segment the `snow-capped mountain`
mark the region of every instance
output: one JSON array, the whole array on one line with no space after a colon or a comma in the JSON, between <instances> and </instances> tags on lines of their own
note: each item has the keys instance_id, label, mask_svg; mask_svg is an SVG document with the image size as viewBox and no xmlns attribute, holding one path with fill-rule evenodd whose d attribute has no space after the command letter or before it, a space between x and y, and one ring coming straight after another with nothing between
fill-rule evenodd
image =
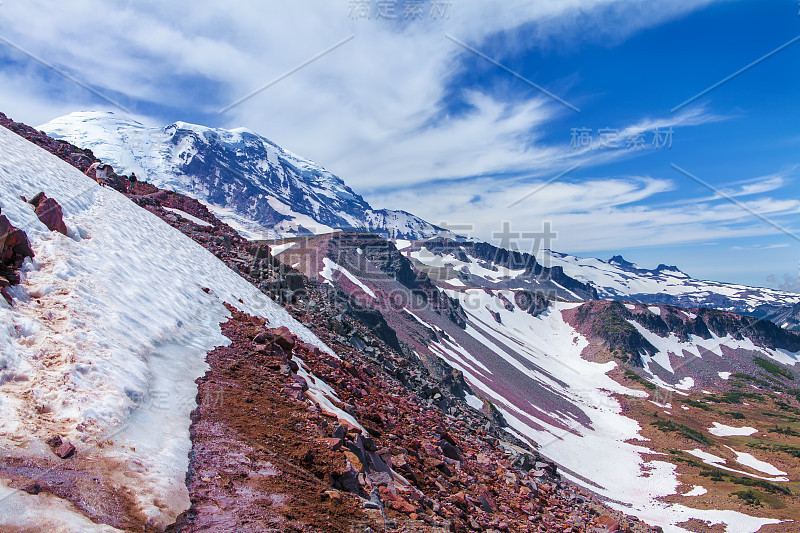
<instances>
[{"instance_id":1,"label":"snow-capped mountain","mask_svg":"<svg viewBox=\"0 0 800 533\"><path fill-rule=\"evenodd\" d=\"M597 293L592 286L566 275L560 266L549 268L543 265L531 254L499 248L484 242L458 242L445 238L436 238L418 242L396 240L397 245L405 256L414 261L417 267L443 286L500 288L507 289L522 289L541 299L558 299L570 301L583 301L597 299Z\"/></svg>"},{"instance_id":2,"label":"snow-capped mountain","mask_svg":"<svg viewBox=\"0 0 800 533\"><path fill-rule=\"evenodd\" d=\"M246 129L217 129L180 122L161 128L147 127L136 121L113 113L75 112L38 127L52 136L89 149L118 172L133 173L159 187L174 190L204 201L219 218L233 226L248 238L259 239L302 234L325 233L340 229L364 230L395 238L426 239L440 233L441 229L403 211L375 210L339 178L313 162L291 153L265 138Z\"/></svg>"}]
</instances>

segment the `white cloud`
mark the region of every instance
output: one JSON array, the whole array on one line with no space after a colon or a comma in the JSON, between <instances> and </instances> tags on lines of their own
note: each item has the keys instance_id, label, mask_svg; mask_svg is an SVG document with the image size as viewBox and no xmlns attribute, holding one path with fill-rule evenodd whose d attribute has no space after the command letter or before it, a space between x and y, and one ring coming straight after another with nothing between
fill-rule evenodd
<instances>
[{"instance_id":1,"label":"white cloud","mask_svg":"<svg viewBox=\"0 0 800 533\"><path fill-rule=\"evenodd\" d=\"M793 292L800 293L800 276L796 275L784 274L780 280L774 275L770 275L766 278L770 286L789 292Z\"/></svg>"},{"instance_id":2,"label":"white cloud","mask_svg":"<svg viewBox=\"0 0 800 533\"><path fill-rule=\"evenodd\" d=\"M432 221L473 221L486 239L502 219L524 227L532 220L552 219L565 251L582 251L649 244L710 240L768 231L736 207L705 199L708 205L641 205L675 186L669 180L646 177L624 177L572 183L568 177L508 210L507 206L536 187L531 178L547 179L579 162L584 168L633 155L630 151L576 151L565 144L549 145L541 141L551 121L574 112L509 76L508 86L521 88L529 97L523 100L501 93L469 92L461 95L471 106L469 112L443 117L440 102L465 50L443 36L447 32L501 61L522 49L578 46L576 42L601 42L606 45L709 4L710 0L680 2L632 0L505 1L502 5L476 0L454 1L449 20L426 19L395 27L373 20L349 20L349 2L322 0L299 2L181 2L80 0L67 3L7 0L0 9L0 33L112 97L149 103L150 114L171 113L163 109L193 109L226 127L245 126L333 170L378 207L404 208ZM90 94L50 74L47 83L6 70L0 73L0 107L16 119L36 124L76 108L99 102ZM643 118L632 125L619 125L622 134L722 120L695 106L672 116ZM221 116L215 112L294 68L351 34L356 38ZM592 95L589 87L579 93L562 80L533 79L545 87L566 86L552 91L579 106ZM753 206L777 216L798 211L795 202L766 200ZM766 192L782 185L776 180L733 192ZM492 49L487 37L506 31L502 49ZM3 48L0 52L21 62L20 54ZM169 116L170 120L187 120L187 116Z\"/></svg>"},{"instance_id":3,"label":"white cloud","mask_svg":"<svg viewBox=\"0 0 800 533\"><path fill-rule=\"evenodd\" d=\"M350 20L348 2L324 0L299 2L211 1L176 2L80 0L66 3L8 0L0 9L0 33L108 95L123 95L164 108L195 109L211 118L216 111L292 69L352 33L353 40L220 117L220 125L249 127L294 151L322 163L360 191L381 184L400 184L525 169L548 170L577 155L541 144L539 138L547 122L569 110L519 82L521 88L532 92L529 100L510 103L503 94L469 93L473 112L432 122L441 110L436 106L445 96L446 83L465 50L443 36L447 32L497 57L530 47L569 47L580 41L614 41L706 5L712 0L696 0L683 2L631 0L508 0L500 4L474 0L453 1L448 20L425 19L400 26L373 20ZM47 108L75 103L75 87L64 91L53 88L42 98ZM486 37L510 30L501 50L483 49ZM15 98L4 97L0 105L11 114L30 121L27 109L17 113ZM98 100L85 92L82 106ZM558 80L536 79L543 87ZM6 49L10 57L23 57Z\"/></svg>"}]
</instances>

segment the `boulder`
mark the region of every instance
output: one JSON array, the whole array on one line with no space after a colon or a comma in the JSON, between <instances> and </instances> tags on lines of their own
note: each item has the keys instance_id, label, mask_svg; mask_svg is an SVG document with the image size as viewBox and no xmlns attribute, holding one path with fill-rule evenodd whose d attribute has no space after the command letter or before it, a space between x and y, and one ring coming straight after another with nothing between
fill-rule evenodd
<instances>
[{"instance_id":1,"label":"boulder","mask_svg":"<svg viewBox=\"0 0 800 533\"><path fill-rule=\"evenodd\" d=\"M597 518L595 524L604 528L605 530L613 533L619 531L620 527L619 523L614 519L609 516L604 515Z\"/></svg>"},{"instance_id":2,"label":"boulder","mask_svg":"<svg viewBox=\"0 0 800 533\"><path fill-rule=\"evenodd\" d=\"M25 257L33 257L34 255L26 234L11 224L5 215L0 215L0 262L6 265L19 265Z\"/></svg>"},{"instance_id":3,"label":"boulder","mask_svg":"<svg viewBox=\"0 0 800 533\"><path fill-rule=\"evenodd\" d=\"M52 231L56 231L65 235L67 234L67 229L63 219L62 209L56 200L49 198L41 191L28 202L34 206L36 214L42 223Z\"/></svg>"},{"instance_id":4,"label":"boulder","mask_svg":"<svg viewBox=\"0 0 800 533\"><path fill-rule=\"evenodd\" d=\"M481 506L486 513L493 513L497 512L498 508L494 498L485 490L480 493L479 499Z\"/></svg>"},{"instance_id":5,"label":"boulder","mask_svg":"<svg viewBox=\"0 0 800 533\"><path fill-rule=\"evenodd\" d=\"M358 471L351 467L347 469L336 478L334 483L333 488L356 494L358 494L360 490L360 485L358 479Z\"/></svg>"},{"instance_id":6,"label":"boulder","mask_svg":"<svg viewBox=\"0 0 800 533\"><path fill-rule=\"evenodd\" d=\"M295 347L296 341L295 337L286 326L281 326L281 327L269 330L269 333L273 334L275 338L275 343L285 350L290 351Z\"/></svg>"}]
</instances>

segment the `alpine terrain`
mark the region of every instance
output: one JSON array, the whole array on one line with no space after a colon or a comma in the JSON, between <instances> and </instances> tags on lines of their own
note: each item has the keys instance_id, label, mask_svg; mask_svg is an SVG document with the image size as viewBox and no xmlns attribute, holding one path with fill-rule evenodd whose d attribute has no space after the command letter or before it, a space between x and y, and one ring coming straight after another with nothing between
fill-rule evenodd
<instances>
[{"instance_id":1,"label":"alpine terrain","mask_svg":"<svg viewBox=\"0 0 800 533\"><path fill-rule=\"evenodd\" d=\"M617 257L604 261L545 250L532 254L465 239L403 211L375 210L338 177L250 131L214 129L180 122L154 129L113 113L80 112L57 119L35 129L0 116L0 414L0 530L49 531L570 532L700 532L759 533L800 531L800 332L796 331L800 294L697 280L669 265L647 270ZM96 158L112 167L93 168Z\"/></svg>"}]
</instances>

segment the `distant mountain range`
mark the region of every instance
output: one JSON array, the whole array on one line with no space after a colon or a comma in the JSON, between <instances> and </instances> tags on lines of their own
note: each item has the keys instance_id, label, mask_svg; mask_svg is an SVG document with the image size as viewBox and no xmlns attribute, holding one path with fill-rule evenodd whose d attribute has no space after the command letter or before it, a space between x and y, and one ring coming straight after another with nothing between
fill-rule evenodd
<instances>
[{"instance_id":1,"label":"distant mountain range","mask_svg":"<svg viewBox=\"0 0 800 533\"><path fill-rule=\"evenodd\" d=\"M661 265L650 271L616 256L607 261L594 258L583 258L548 250L534 255L512 252L484 243L471 242L407 212L373 208L338 177L317 164L288 151L265 138L246 129L225 130L179 122L156 129L113 113L75 112L38 127L51 136L90 150L121 173L133 172L157 186L186 194L204 202L214 214L250 239L271 239L352 230L370 232L397 241L415 242L416 262L438 270L432 276L451 276L457 282L475 286L488 284L496 288L524 288L573 301L602 299L697 308L706 307L769 319L786 329L800 329L800 294L776 290L694 279L674 266Z\"/></svg>"},{"instance_id":2,"label":"distant mountain range","mask_svg":"<svg viewBox=\"0 0 800 533\"><path fill-rule=\"evenodd\" d=\"M796 329L800 323L800 294L772 289L694 279L676 267L662 264L652 270L643 268L626 260L618 255L607 261L591 258L581 258L548 250L543 254L542 263L549 266L560 266L567 275L596 288L601 299L696 308L702 307L734 312L772 320L786 329Z\"/></svg>"}]
</instances>

